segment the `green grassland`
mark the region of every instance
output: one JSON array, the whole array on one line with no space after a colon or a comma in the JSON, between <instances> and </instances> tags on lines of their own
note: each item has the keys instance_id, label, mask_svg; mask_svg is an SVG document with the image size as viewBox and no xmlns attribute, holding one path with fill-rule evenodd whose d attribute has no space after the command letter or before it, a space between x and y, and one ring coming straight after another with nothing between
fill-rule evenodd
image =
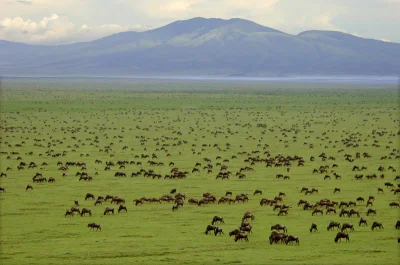
<instances>
[{"instance_id":1,"label":"green grassland","mask_svg":"<svg viewBox=\"0 0 400 265\"><path fill-rule=\"evenodd\" d=\"M9 176L0 178L0 186L7 190L0 194L0 264L311 264L397 264L400 250L397 242L400 232L393 227L399 218L399 208L390 208L389 203L400 199L384 183L399 184L393 178L399 174L399 91L389 87L326 85L322 90L317 85L242 83L238 84L166 81L119 83L72 83L3 81L1 92L1 149L0 170ZM355 207L368 222L368 227L358 227L359 217L341 217L337 215L314 216L296 205L300 198L313 203L325 198L337 201L355 201L360 195L366 199L371 195L376 197L372 208L377 210L377 215L366 216L365 202ZM171 203L134 205L133 200L142 197L159 198L174 188L192 198L200 199L207 191L220 198L229 190L235 194L248 193L248 203L195 205L188 204L173 213ZM302 168L294 161L288 174L285 167L266 167L265 163L250 164L244 161L248 156L264 158L267 150L271 156L302 156L306 162ZM125 198L128 212L105 216L103 212L110 202L94 207L94 200L83 200L88 191L96 196L108 194ZM269 244L270 226L280 223L288 226L288 234L300 237L300 245ZM251 221L254 233L249 235L249 242L236 242L227 234L238 227L245 211L252 211L257 219ZM171 171L170 161L180 170L191 172L186 179L154 179L141 176L130 178L131 173L143 169L152 169L163 176ZM330 220L355 224L355 231L350 233L350 242L333 243L337 231L326 231ZM288 216L278 216L271 206L259 206L261 198L273 199L280 192L286 192L283 203L291 206ZM75 174L82 168L70 166L65 178L57 165L58 161L86 162L88 174L94 178L91 182L79 181ZM65 211L74 205L74 200L79 200L80 206L92 209L93 217L64 217ZM215 215L223 217L226 224L217 225L226 233L222 236L204 235L205 229ZM142 165L126 165L125 169L114 167L104 172L105 161L141 161ZM209 174L201 167L200 173L191 173L197 161L205 165L204 158L211 158L214 172ZM378 166L385 166L385 178L354 180L354 174L379 174ZM215 180L219 169L218 162L227 165L232 174L229 180ZM38 172L56 179L55 183L32 183L32 177ZM327 164L332 180L324 180L324 174L312 174L313 169ZM247 165L253 167L254 172L245 172L246 179L238 179L234 174ZM366 151L371 157L345 161L345 154L355 155ZM16 170L21 161L26 163L35 162L38 168ZM318 188L319 194L305 195L300 192L301 187ZM91 221L102 225L102 232L90 231L87 225ZM373 221L383 222L384 230L371 231L370 227ZM330 172L334 163L338 165L334 170L343 177L336 180ZM352 172L353 165L368 167L364 172ZM148 160L163 162L166 166L149 166ZM336 159L323 161L319 156L323 152ZM317 224L319 232L309 233L311 223ZM66 156L53 157L46 154L51 150L53 154L66 152ZM279 173L290 176L290 180L275 179ZM126 172L127 177L113 177L116 171ZM99 151L109 145L112 150L108 153ZM256 189L262 190L264 194L252 196ZM27 184L34 186L32 191L24 191ZM147 153L151 158L134 158ZM385 189L383 195L377 192L378 187ZM332 193L336 187L341 189L341 193ZM387 170L392 165L398 172ZM101 160L104 164L96 164L95 159ZM265 129L256 125L265 124Z\"/></svg>"}]
</instances>

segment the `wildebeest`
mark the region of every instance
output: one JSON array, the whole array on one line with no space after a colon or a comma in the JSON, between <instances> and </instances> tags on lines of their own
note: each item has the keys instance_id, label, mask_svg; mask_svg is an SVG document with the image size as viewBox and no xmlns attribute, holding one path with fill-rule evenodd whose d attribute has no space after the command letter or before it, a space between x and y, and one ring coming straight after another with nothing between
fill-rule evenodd
<instances>
[{"instance_id":1,"label":"wildebeest","mask_svg":"<svg viewBox=\"0 0 400 265\"><path fill-rule=\"evenodd\" d=\"M253 195L257 195L258 194L262 195L262 191L257 189L257 190L254 191Z\"/></svg>"},{"instance_id":2,"label":"wildebeest","mask_svg":"<svg viewBox=\"0 0 400 265\"><path fill-rule=\"evenodd\" d=\"M280 232L273 231L269 237L270 244L272 245L274 243L284 242L287 237L287 235L283 233L278 233Z\"/></svg>"},{"instance_id":3,"label":"wildebeest","mask_svg":"<svg viewBox=\"0 0 400 265\"><path fill-rule=\"evenodd\" d=\"M287 227L285 225L277 224L272 226L271 225L271 230L274 230L281 231L281 230L287 233Z\"/></svg>"},{"instance_id":4,"label":"wildebeest","mask_svg":"<svg viewBox=\"0 0 400 265\"><path fill-rule=\"evenodd\" d=\"M291 243L295 242L298 246L299 244L299 238L296 236L290 235L286 238L285 242L287 246L289 244L287 243Z\"/></svg>"},{"instance_id":5,"label":"wildebeest","mask_svg":"<svg viewBox=\"0 0 400 265\"><path fill-rule=\"evenodd\" d=\"M391 207L396 207L396 208L400 206L400 204L396 202L392 202L388 205Z\"/></svg>"},{"instance_id":6,"label":"wildebeest","mask_svg":"<svg viewBox=\"0 0 400 265\"><path fill-rule=\"evenodd\" d=\"M395 229L398 230L400 229L400 220L398 220L395 225Z\"/></svg>"},{"instance_id":7,"label":"wildebeest","mask_svg":"<svg viewBox=\"0 0 400 265\"><path fill-rule=\"evenodd\" d=\"M171 194L175 194L177 190L175 188L171 190L170 193Z\"/></svg>"},{"instance_id":8,"label":"wildebeest","mask_svg":"<svg viewBox=\"0 0 400 265\"><path fill-rule=\"evenodd\" d=\"M383 223L375 222L377 221L373 222L372 226L371 227L372 232L375 228L384 229L383 225L381 224Z\"/></svg>"},{"instance_id":9,"label":"wildebeest","mask_svg":"<svg viewBox=\"0 0 400 265\"><path fill-rule=\"evenodd\" d=\"M31 185L27 185L26 187L26 191L29 190L33 190L33 187Z\"/></svg>"},{"instance_id":10,"label":"wildebeest","mask_svg":"<svg viewBox=\"0 0 400 265\"><path fill-rule=\"evenodd\" d=\"M91 199L95 199L94 195L90 193L87 193L85 197L85 200Z\"/></svg>"},{"instance_id":11,"label":"wildebeest","mask_svg":"<svg viewBox=\"0 0 400 265\"><path fill-rule=\"evenodd\" d=\"M212 225L208 225L206 228L205 234L206 234L207 236L210 231L215 231L216 227Z\"/></svg>"},{"instance_id":12,"label":"wildebeest","mask_svg":"<svg viewBox=\"0 0 400 265\"><path fill-rule=\"evenodd\" d=\"M2 193L6 192L6 189L4 187L0 187L0 191L4 192Z\"/></svg>"},{"instance_id":13,"label":"wildebeest","mask_svg":"<svg viewBox=\"0 0 400 265\"><path fill-rule=\"evenodd\" d=\"M327 229L329 232L332 228L337 227L335 228L340 229L341 226L340 223L333 221L331 221L328 226Z\"/></svg>"},{"instance_id":14,"label":"wildebeest","mask_svg":"<svg viewBox=\"0 0 400 265\"><path fill-rule=\"evenodd\" d=\"M224 223L224 219L223 218L218 216L214 216L212 221L211 224L213 225L218 222L220 223Z\"/></svg>"},{"instance_id":15,"label":"wildebeest","mask_svg":"<svg viewBox=\"0 0 400 265\"><path fill-rule=\"evenodd\" d=\"M217 236L219 233L219 235L224 234L222 228L216 227L214 231L214 235Z\"/></svg>"},{"instance_id":16,"label":"wildebeest","mask_svg":"<svg viewBox=\"0 0 400 265\"><path fill-rule=\"evenodd\" d=\"M342 226L341 230L342 232L346 230L347 229L351 229L349 230L354 231L354 226L352 224L348 223L344 223Z\"/></svg>"},{"instance_id":17,"label":"wildebeest","mask_svg":"<svg viewBox=\"0 0 400 265\"><path fill-rule=\"evenodd\" d=\"M73 216L74 214L71 210L67 209L69 210L66 210L65 217L69 216Z\"/></svg>"},{"instance_id":18,"label":"wildebeest","mask_svg":"<svg viewBox=\"0 0 400 265\"><path fill-rule=\"evenodd\" d=\"M243 221L249 219L254 220L255 218L254 214L250 212L246 212L243 217L242 220Z\"/></svg>"},{"instance_id":19,"label":"wildebeest","mask_svg":"<svg viewBox=\"0 0 400 265\"><path fill-rule=\"evenodd\" d=\"M345 238L347 242L348 240L349 242L349 235L346 233L342 232L338 232L334 240L335 244L336 243L340 240L340 242L342 238Z\"/></svg>"},{"instance_id":20,"label":"wildebeest","mask_svg":"<svg viewBox=\"0 0 400 265\"><path fill-rule=\"evenodd\" d=\"M236 229L232 231L229 233L229 236L236 235L240 233L240 230L238 229Z\"/></svg>"},{"instance_id":21,"label":"wildebeest","mask_svg":"<svg viewBox=\"0 0 400 265\"><path fill-rule=\"evenodd\" d=\"M91 217L92 215L92 213L90 209L84 208L81 210L81 217L83 217L87 212Z\"/></svg>"},{"instance_id":22,"label":"wildebeest","mask_svg":"<svg viewBox=\"0 0 400 265\"><path fill-rule=\"evenodd\" d=\"M122 211L128 212L127 211L127 210L126 206L120 205L119 204L118 213Z\"/></svg>"},{"instance_id":23,"label":"wildebeest","mask_svg":"<svg viewBox=\"0 0 400 265\"><path fill-rule=\"evenodd\" d=\"M316 224L312 223L311 226L310 231L311 233L314 229L314 231L318 231L317 226Z\"/></svg>"},{"instance_id":24,"label":"wildebeest","mask_svg":"<svg viewBox=\"0 0 400 265\"><path fill-rule=\"evenodd\" d=\"M93 231L95 227L97 232L99 229L101 232L101 226L98 224L94 223L90 223L86 226L90 228L91 231L93 228Z\"/></svg>"},{"instance_id":25,"label":"wildebeest","mask_svg":"<svg viewBox=\"0 0 400 265\"><path fill-rule=\"evenodd\" d=\"M370 208L370 210L369 208L366 214L368 217L371 213L372 214L376 215L376 210Z\"/></svg>"},{"instance_id":26,"label":"wildebeest","mask_svg":"<svg viewBox=\"0 0 400 265\"><path fill-rule=\"evenodd\" d=\"M363 225L361 224L368 226L367 222L365 218L361 218L359 222L359 226Z\"/></svg>"},{"instance_id":27,"label":"wildebeest","mask_svg":"<svg viewBox=\"0 0 400 265\"><path fill-rule=\"evenodd\" d=\"M106 208L103 215L110 214L110 213L114 214L114 208L106 207Z\"/></svg>"},{"instance_id":28,"label":"wildebeest","mask_svg":"<svg viewBox=\"0 0 400 265\"><path fill-rule=\"evenodd\" d=\"M236 241L241 240L244 239L247 243L248 241L248 235L243 233L238 233L240 234L236 234L234 240L234 242L238 242Z\"/></svg>"},{"instance_id":29,"label":"wildebeest","mask_svg":"<svg viewBox=\"0 0 400 265\"><path fill-rule=\"evenodd\" d=\"M312 216L314 216L314 214L321 213L319 214L323 215L323 211L319 209L314 209L312 213Z\"/></svg>"}]
</instances>

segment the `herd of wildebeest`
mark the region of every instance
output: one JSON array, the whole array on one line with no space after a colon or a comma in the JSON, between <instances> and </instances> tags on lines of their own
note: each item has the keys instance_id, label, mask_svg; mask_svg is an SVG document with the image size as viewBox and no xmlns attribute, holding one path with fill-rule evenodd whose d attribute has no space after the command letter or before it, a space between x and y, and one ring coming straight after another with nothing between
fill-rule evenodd
<instances>
[{"instance_id":1,"label":"herd of wildebeest","mask_svg":"<svg viewBox=\"0 0 400 265\"><path fill-rule=\"evenodd\" d=\"M74 176L79 181L90 182L97 181L96 176L111 171L115 178L145 178L167 180L190 178L190 174L203 174L215 176L215 181L228 181L233 178L246 179L255 170L254 165L262 165L266 168L277 168L282 171L274 177L277 181L291 181L290 171L295 167L303 167L307 163L316 163L317 158L322 164L308 173L313 176L317 176L328 182L332 179L341 180L340 167L335 161L339 156L352 165L353 181L385 180L384 187L376 186L376 194L393 192L393 201L387 205L397 212L400 206L397 195L400 191L400 184L392 183L400 180L400 175L396 175L396 166L399 162L399 149L388 145L386 148L388 155L380 157L381 161L391 160L394 164L386 167L380 165L358 166L357 161L361 159L370 159L374 154L355 152L351 153L342 148L338 150L338 156L327 155L323 152L308 157L270 154L268 143L262 144L262 140L249 135L246 139L259 140L257 147L249 152L241 151L227 157L222 154L231 148L231 144L203 144L199 146L195 143L190 144L193 156L200 157L205 148L214 149L215 157L202 157L202 161L196 162L190 170L175 167L174 156L168 151L169 147L188 146L189 142L181 137L183 133L175 129L172 137L164 136L151 139L144 135L135 137L143 148L144 153L134 155L132 160L119 160L115 158L115 142L100 146L100 141L90 127L83 125L62 127L63 134L71 135L71 138L35 137L33 141L33 151L23 153L17 149L27 148L26 139L12 145L5 136L17 132L27 132L38 135L37 129L24 126L9 126L3 123L2 128L1 146L5 147L1 152L2 168L1 178L7 178L8 171L19 171L30 170L32 177L26 187L24 192L34 192L34 186L58 181L56 176L49 177L44 174L47 162L30 161L33 154L51 159L57 167L61 178ZM248 203L250 198L256 198L261 207L270 207L277 216L287 216L294 207L309 211L311 216L327 215L359 218L358 227L371 226L371 230L385 229L383 223L376 221L370 224L367 220L368 216L378 214L379 210L373 208L376 196L360 197L354 198L354 201L336 201L326 198L315 201L300 199L297 205L288 205L284 203L284 197L293 195L282 191L270 198L262 198L264 189L258 189L250 194L246 193L234 194L231 190L219 195L207 192L197 198L188 196L183 192L174 189L158 197L143 197L132 200L109 194L98 195L88 192L81 200L93 201L93 207L97 208L107 204L102 212L104 216L116 214L127 214L130 203L134 207L145 207L145 204L172 204L172 211L178 213L188 206L203 207L210 204L241 204ZM91 171L95 173L90 176L87 163L83 161L64 161L73 152L86 145L98 147L98 152L111 158L107 162L93 157L94 164L105 169ZM300 244L299 236L288 234L290 228L282 224L270 224L269 244ZM243 214L240 225L228 234L236 242L249 240L256 217L253 212L248 211ZM337 221L327 223L327 231L339 230L332 238L336 244L343 239L349 241L351 232L355 230L355 224ZM348 149L360 147L360 134L345 131L341 141L330 141L325 132L319 140L325 140L335 147L341 145ZM225 220L220 216L214 216L209 224L205 224L205 234L224 235L223 227ZM71 198L75 205L65 211L64 216L68 218L76 215L85 216L92 216L92 209L87 207L81 208L77 198ZM245 128L257 127L264 134L274 130L264 124L253 125L246 123L236 125ZM302 187L298 192L306 197L320 192L317 187ZM234 131L220 129L209 133L215 137L220 134L235 135ZM289 129L280 128L284 139L288 133L299 131L296 125ZM229 167L229 163L234 160L243 164L236 172ZM91 230L102 231L101 225L91 221L87 226ZM371 131L374 139L376 135L382 136L390 133L383 129L375 130ZM56 151L53 147L72 140L64 151ZM160 152L165 152L165 159L170 159L167 165L158 160ZM391 229L400 230L400 220L393 224L384 224ZM84 139L73 135L83 131L93 135ZM310 223L309 233L319 232L316 223ZM315 144L304 141L304 147L312 152ZM155 148L148 151L146 143L152 140L155 144ZM125 170L130 164L141 168L137 171ZM6 166L8 161L19 161L17 167ZM163 174L156 169L169 167L169 174ZM8 187L0 186L3 196L7 196ZM341 193L341 187L333 187L332 194ZM125 136L119 135L112 138L121 143ZM121 150L136 152L133 148L124 145ZM80 158L92 159L92 155L81 153ZM353 208L361 205L365 206L365 213ZM393 137L400 137L400 131L391 135ZM379 147L378 141L374 140L372 146ZM137 125L136 130L145 130ZM108 143L111 138L105 133ZM47 150L38 154L36 150ZM190 132L195 132L194 128L190 127ZM7 148L14 151L3 151ZM394 178L388 179L391 173ZM126 132L124 126L121 131Z\"/></svg>"}]
</instances>

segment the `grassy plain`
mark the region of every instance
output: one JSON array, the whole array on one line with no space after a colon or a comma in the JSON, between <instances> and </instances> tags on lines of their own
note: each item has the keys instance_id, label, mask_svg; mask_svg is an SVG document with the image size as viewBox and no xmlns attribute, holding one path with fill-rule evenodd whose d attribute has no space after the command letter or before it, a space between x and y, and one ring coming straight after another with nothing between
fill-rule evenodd
<instances>
[{"instance_id":1,"label":"grassy plain","mask_svg":"<svg viewBox=\"0 0 400 265\"><path fill-rule=\"evenodd\" d=\"M383 185L388 181L397 184L393 179L400 170L399 156L399 91L392 87L325 85L276 84L166 81L118 83L35 81L4 81L1 93L1 145L0 170L9 176L0 178L0 186L7 190L0 194L0 264L278 264L397 264L399 255L398 232L394 226L399 217L399 210L390 208L389 203L400 199ZM377 215L366 217L365 203L355 206L368 221L369 227L358 227L358 218L340 218L336 215L313 216L296 205L300 198L313 203L323 198L339 201L354 201L360 196L366 198L372 194L376 199L372 208L377 210ZM173 189L199 200L206 191L220 198L229 190L234 194L247 193L250 198L249 203L194 206L187 204L176 212L171 212L172 203L133 205L132 200L142 197L160 197ZM269 151L271 155L302 156L306 165L300 168L294 162L288 174L285 167L267 168L264 163L253 164L254 172L245 173L247 177L240 180L233 174L229 180L215 180L219 168L215 164L229 158L225 164L232 173L251 164L244 162L248 155L238 155L242 150L253 156L265 157L264 152ZM206 157L212 159L213 172L190 173L187 179L177 180L151 179L142 176L131 178L129 173L152 168L157 173L168 174L172 167L168 166L171 161L181 170L191 171L197 161L204 166ZM104 209L109 203L93 207L94 201L84 201L87 192L97 195L117 195L126 199L127 213L116 213L112 216L103 216ZM300 246L269 245L270 226L279 223L288 226L288 234L300 236ZM239 225L244 211L254 212L253 231L248 242L234 242L227 234ZM335 232L325 230L331 220L355 224L355 231L350 233L350 242L334 243ZM274 198L281 191L287 194L282 203L292 206L287 216L279 216L268 206L259 206L260 198ZM70 166L65 178L58 169L57 161L86 162L88 174L95 179L91 182L79 181L75 174L80 168ZM215 214L225 219L223 236L205 235L204 230ZM64 217L65 210L73 206L74 200L79 200L80 206L92 209L93 217ZM338 163L336 171L343 179L323 180L324 174L312 174L313 168ZM380 165L385 167L385 179L354 181L355 173L374 174ZM105 161L141 161L143 165L127 165L124 170L113 166L111 171L104 171ZM31 183L35 172L57 179L55 183ZM372 157L356 159L353 163L345 161L345 153L355 157L356 152L368 152ZM303 186L319 188L319 194L305 195L299 192ZM16 170L21 161L26 163L35 162L38 168ZM102 232L88 231L88 222L101 223ZM383 222L384 230L371 231L370 226L373 221ZM139 159L133 156L155 153L158 159ZM67 151L64 157L52 157L45 153L50 150L59 153ZM147 164L148 160L164 162L165 166L152 167ZM323 152L337 160L322 161L318 156ZM368 167L364 172L352 172L353 165ZM116 171L127 172L127 178L113 177ZM319 232L309 232L310 223L318 224ZM277 173L291 176L289 180L275 179ZM109 145L113 148L111 153L99 152ZM255 189L262 189L263 195L252 196ZM33 185L33 191L24 191L27 184ZM334 187L341 188L341 193L333 194ZM379 186L385 190L383 194L376 193ZM359 147L347 146L345 139ZM103 165L95 164L96 159L103 160ZM259 128L256 124L265 124L267 128ZM398 172L387 170L392 165ZM381 160L382 155L392 159ZM317 158L312 163L310 156Z\"/></svg>"}]
</instances>

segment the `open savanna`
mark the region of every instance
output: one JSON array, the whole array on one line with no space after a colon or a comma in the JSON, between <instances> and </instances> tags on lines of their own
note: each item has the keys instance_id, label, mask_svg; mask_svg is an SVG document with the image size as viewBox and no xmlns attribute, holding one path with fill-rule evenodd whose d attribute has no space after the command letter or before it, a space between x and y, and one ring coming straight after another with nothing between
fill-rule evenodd
<instances>
[{"instance_id":1,"label":"open savanna","mask_svg":"<svg viewBox=\"0 0 400 265\"><path fill-rule=\"evenodd\" d=\"M390 181L396 189L399 182L393 179L399 174L399 91L387 85L334 85L278 83L244 83L163 81L98 82L94 81L4 80L1 91L0 170L8 175L0 178L0 185L7 191L0 194L0 264L275 264L397 264L399 255L398 231L394 227L399 217L399 208L391 208L388 203L399 202L399 196L383 184ZM352 208L360 211L360 216L367 219L368 226L358 227L359 217L340 217L336 214L311 215L312 211L296 206L300 198L313 203L325 198L335 201L354 201L361 196L366 200ZM248 194L249 201L244 203L193 205L186 203L189 198L201 199L204 192L212 193L218 199L231 190L234 198L239 193ZM184 206L173 212L173 203L146 203L135 207L133 200L143 197L159 198L174 189L187 196ZM300 245L269 244L270 227L276 224L286 224L289 234L300 237ZM255 214L248 242L234 242L228 233L239 226L246 210ZM279 155L304 158L304 167L292 160L291 166L267 167L265 162L244 162L250 158L271 158ZM99 196L114 195L126 200L127 212L117 213L118 206L109 202L94 206L94 200L84 200L87 192ZM350 241L334 242L337 231L326 231L329 221L354 224L355 232L349 232ZM286 193L281 204L291 205L287 216L281 216L269 206L259 206L262 198L273 199L280 192ZM215 215L223 217L226 224L217 224L226 233L221 236L205 235L205 229ZM90 208L93 216L64 217L66 210L74 206L74 200L78 200L81 208ZM163 179L174 167L189 172L186 179ZM164 176L158 179L130 175L142 169L151 169ZM57 162L85 162L87 170L77 166L69 166L64 177ZM215 179L221 167L217 163L225 164L231 173L229 180ZM32 183L36 173L55 178L55 182ZM105 162L134 161L121 169L116 165L105 171ZM243 172L247 177L239 180L235 173L247 165L255 171ZM92 177L92 181L79 180L75 173L84 171ZM300 192L302 187L317 188L320 192L309 195ZM90 231L87 224L93 222L101 225L102 231ZM385 229L370 231L373 221L381 222ZM105 207L115 207L115 214L103 216ZM207 173L205 158L209 158L213 167L212 173ZM320 174L312 171L328 165L328 173ZM366 207L368 196L375 196L374 206ZM288 180L276 179L277 173L290 176ZM375 209L378 214L366 216L367 208ZM201 163L200 172L191 173L197 162ZM311 223L317 224L319 231L310 233ZM162 162L165 166L151 166L148 161ZM115 172L125 172L127 177L114 177ZM366 167L364 171L352 171L353 166ZM378 178L369 180L364 176L377 173ZM355 180L355 174L364 174L363 180ZM321 153L336 160L322 160ZM262 195L252 195L256 189L262 190ZM351 155L352 162L345 160L345 154ZM28 164L22 169L17 169L21 162ZM332 170L342 176L335 180ZM334 188L341 188L341 193L333 193ZM33 186L33 190L24 190L28 184ZM32 161L37 167L27 168ZM325 175L331 175L331 180L324 180ZM383 172L378 171L379 166L385 167ZM379 194L377 188L383 188L384 192ZM143 153L150 157L141 159ZM364 158L364 151L371 156ZM390 165L397 171L389 170Z\"/></svg>"}]
</instances>

